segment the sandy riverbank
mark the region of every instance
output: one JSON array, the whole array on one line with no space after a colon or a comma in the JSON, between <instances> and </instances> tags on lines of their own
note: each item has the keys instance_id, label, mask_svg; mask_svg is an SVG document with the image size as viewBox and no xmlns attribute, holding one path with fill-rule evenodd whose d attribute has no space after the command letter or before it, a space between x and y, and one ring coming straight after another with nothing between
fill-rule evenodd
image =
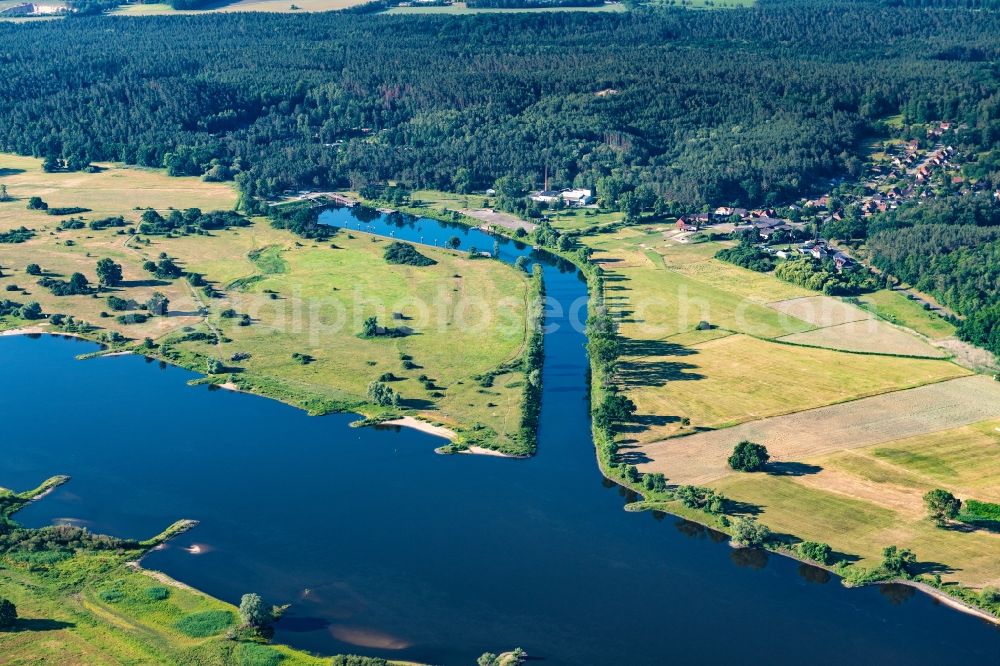
<instances>
[{"instance_id":1,"label":"sandy riverbank","mask_svg":"<svg viewBox=\"0 0 1000 666\"><path fill-rule=\"evenodd\" d=\"M458 434L451 430L442 426L437 426L409 416L399 418L383 422L378 425L408 427L428 434L446 439L450 441L454 441L458 439Z\"/></svg>"},{"instance_id":2,"label":"sandy riverbank","mask_svg":"<svg viewBox=\"0 0 1000 666\"><path fill-rule=\"evenodd\" d=\"M455 442L458 438L458 434L451 430L442 426L436 426L409 416L383 422L378 425L392 425L410 428ZM510 458L523 458L529 456L517 456L477 446L470 446L465 449L457 451L457 453Z\"/></svg>"},{"instance_id":3,"label":"sandy riverbank","mask_svg":"<svg viewBox=\"0 0 1000 666\"><path fill-rule=\"evenodd\" d=\"M40 326L27 326L23 327L0 331L0 337L20 335L26 335L52 333L52 332Z\"/></svg>"}]
</instances>

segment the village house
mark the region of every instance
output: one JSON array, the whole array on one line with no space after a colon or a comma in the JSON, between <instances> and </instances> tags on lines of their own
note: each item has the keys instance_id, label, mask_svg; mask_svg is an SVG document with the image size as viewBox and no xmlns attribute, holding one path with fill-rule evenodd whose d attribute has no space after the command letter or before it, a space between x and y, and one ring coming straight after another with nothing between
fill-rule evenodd
<instances>
[{"instance_id":1,"label":"village house","mask_svg":"<svg viewBox=\"0 0 1000 666\"><path fill-rule=\"evenodd\" d=\"M839 251L834 254L833 260L838 271L840 271L847 267L851 265L852 261L850 257L844 253Z\"/></svg>"},{"instance_id":2,"label":"village house","mask_svg":"<svg viewBox=\"0 0 1000 666\"><path fill-rule=\"evenodd\" d=\"M747 209L724 206L722 206L715 209L714 214L716 218L727 219L736 216L744 220L749 214Z\"/></svg>"},{"instance_id":3,"label":"village house","mask_svg":"<svg viewBox=\"0 0 1000 666\"><path fill-rule=\"evenodd\" d=\"M677 219L676 224L677 229L683 231L697 231L699 227L697 222L692 215L691 217L686 216L682 216Z\"/></svg>"}]
</instances>

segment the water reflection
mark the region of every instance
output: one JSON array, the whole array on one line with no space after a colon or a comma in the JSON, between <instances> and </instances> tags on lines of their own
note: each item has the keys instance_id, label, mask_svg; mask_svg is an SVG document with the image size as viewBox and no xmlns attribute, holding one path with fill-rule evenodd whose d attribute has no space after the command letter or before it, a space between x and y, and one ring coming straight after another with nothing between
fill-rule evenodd
<instances>
[{"instance_id":1,"label":"water reflection","mask_svg":"<svg viewBox=\"0 0 1000 666\"><path fill-rule=\"evenodd\" d=\"M895 606L901 605L909 601L916 593L916 589L911 586L896 583L880 584L878 588L881 595L891 604Z\"/></svg>"},{"instance_id":2,"label":"water reflection","mask_svg":"<svg viewBox=\"0 0 1000 666\"><path fill-rule=\"evenodd\" d=\"M798 568L798 575L804 580L809 583L816 584L826 584L831 580L832 576L827 570L805 563L801 563Z\"/></svg>"},{"instance_id":3,"label":"water reflection","mask_svg":"<svg viewBox=\"0 0 1000 666\"><path fill-rule=\"evenodd\" d=\"M769 558L769 554L766 550L754 548L734 548L730 554L730 559L737 567L755 570L759 570L763 569L767 566Z\"/></svg>"},{"instance_id":4,"label":"water reflection","mask_svg":"<svg viewBox=\"0 0 1000 666\"><path fill-rule=\"evenodd\" d=\"M729 540L729 536L725 533L683 518L678 518L674 525L676 530L687 537L703 539L707 537L712 543L724 543Z\"/></svg>"}]
</instances>

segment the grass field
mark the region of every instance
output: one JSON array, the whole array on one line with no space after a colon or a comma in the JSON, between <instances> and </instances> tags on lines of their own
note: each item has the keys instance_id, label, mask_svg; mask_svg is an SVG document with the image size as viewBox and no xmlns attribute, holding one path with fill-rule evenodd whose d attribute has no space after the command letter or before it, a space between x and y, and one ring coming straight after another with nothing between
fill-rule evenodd
<instances>
[{"instance_id":1,"label":"grass field","mask_svg":"<svg viewBox=\"0 0 1000 666\"><path fill-rule=\"evenodd\" d=\"M339 233L330 243L307 242L258 218L252 226L189 236L133 238L120 230L56 230L62 217L25 209L27 198L39 195L52 206L78 206L92 210L81 215L85 221L120 214L133 224L142 212L135 207L230 209L236 200L232 187L183 178L170 178L157 171L108 166L99 174L42 173L37 159L1 155L0 178L15 200L0 203L0 232L24 225L35 230L35 237L24 243L0 245L1 288L16 284L20 291L4 291L2 296L22 303L38 301L44 312L69 314L137 341L147 337L172 344L172 360L203 373L211 358L223 363L238 386L316 411L347 407L365 410L368 383L388 373L407 413L451 427L479 444L526 454L511 437L519 427L523 374L517 367L497 375L491 387L480 386L475 377L519 360L526 340L528 283L525 273L491 260L470 260L464 255L434 248L420 249L438 263L422 268L387 264L382 255L386 242L368 235ZM28 263L38 263L46 275L66 277L78 270L95 283L96 260L108 256L123 266L124 282L109 294L143 303L156 290L170 298L169 317L150 317L146 323L124 324L100 313L110 311L105 295L56 297L25 270ZM165 252L185 270L202 274L223 297L209 298L183 280L155 280L141 265ZM412 328L411 336L359 338L364 318L375 315L382 326ZM174 341L215 330L229 340L220 346L199 340ZM24 324L9 318L0 328ZM250 317L250 325L240 325L244 313ZM222 316L231 309L240 317ZM413 367L404 368L404 355Z\"/></svg>"},{"instance_id":2,"label":"grass field","mask_svg":"<svg viewBox=\"0 0 1000 666\"><path fill-rule=\"evenodd\" d=\"M925 492L942 486L963 499L998 500L1000 483L1000 420L990 420L842 452L806 459L817 470L800 476L731 475L713 484L732 498L761 508L761 520L777 530L791 532L802 538L828 541L835 550L859 555L863 566L876 566L880 547L891 544L912 548L928 573L939 573L945 581L957 581L977 588L1000 585L1000 567L997 562L1000 534L984 530L940 529L926 518L922 497Z\"/></svg>"},{"instance_id":3,"label":"grass field","mask_svg":"<svg viewBox=\"0 0 1000 666\"><path fill-rule=\"evenodd\" d=\"M617 378L636 404L641 421L630 428L629 438L645 443L698 428L720 428L767 416L804 410L967 374L965 370L949 362L841 353L841 349L937 357L946 355L919 337L878 320L871 313L838 299L822 296L763 274L715 260L718 243L678 243L673 229L659 225L642 225L585 237L585 242L595 249L594 260L605 269L605 302L619 317L619 330L625 341ZM794 341L827 349L775 343L771 340ZM710 324L713 330L696 331L700 321Z\"/></svg>"},{"instance_id":4,"label":"grass field","mask_svg":"<svg viewBox=\"0 0 1000 666\"><path fill-rule=\"evenodd\" d=\"M860 307L713 259L721 243L691 243L668 226L651 224L584 236L603 272L606 305L618 316L623 352L609 379L637 404L637 415L619 428L617 461L638 466L639 473L662 472L672 485L704 484L730 497L730 514L754 514L786 544L805 539L829 543L841 559L875 569L884 546L910 547L917 553L919 574L940 574L946 584L957 582L975 588L1000 582L1000 535L981 529L939 529L925 515L922 495L934 487L948 488L963 498L990 499L996 496L1000 434L993 419L1000 418L1000 383L943 358L906 358L899 355L943 356L953 330L930 318L899 294L879 293ZM733 473L726 461L736 443L745 438L765 444L774 459L766 473ZM654 499L644 504L705 521L680 502Z\"/></svg>"},{"instance_id":5,"label":"grass field","mask_svg":"<svg viewBox=\"0 0 1000 666\"><path fill-rule=\"evenodd\" d=\"M701 428L727 428L746 421L795 412L961 376L969 372L954 364L930 360L843 354L830 350L782 345L742 335L732 335L692 346L680 346L671 354L667 348L655 356L639 359L624 357L618 374L638 408L638 413L650 421L634 436L641 442L655 441L664 437ZM658 459L664 454L664 471L673 471L673 461L668 444L664 450L646 454ZM690 424L684 429L679 424L682 418L690 418ZM737 439L727 446L731 450Z\"/></svg>"},{"instance_id":6,"label":"grass field","mask_svg":"<svg viewBox=\"0 0 1000 666\"><path fill-rule=\"evenodd\" d=\"M933 312L928 311L916 302L908 299L900 292L888 290L881 290L876 292L858 297L860 302L874 313L892 323L909 328L931 339L940 339L953 336L956 328L950 323Z\"/></svg>"},{"instance_id":7,"label":"grass field","mask_svg":"<svg viewBox=\"0 0 1000 666\"><path fill-rule=\"evenodd\" d=\"M1000 383L981 376L968 376L899 392L887 393L821 408L753 421L734 427L720 429L654 443L639 449L651 461L640 469L663 472L678 483L706 483L731 473L725 460L737 442L745 439L764 444L775 459L784 463L796 463L822 455L864 447L905 437L937 432L1000 416ZM929 365L944 365L929 361Z\"/></svg>"}]
</instances>

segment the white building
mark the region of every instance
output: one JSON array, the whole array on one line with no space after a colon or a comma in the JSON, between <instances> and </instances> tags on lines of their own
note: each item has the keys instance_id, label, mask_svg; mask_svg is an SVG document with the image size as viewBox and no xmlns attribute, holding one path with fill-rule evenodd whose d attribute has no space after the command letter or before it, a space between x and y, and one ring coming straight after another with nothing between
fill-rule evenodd
<instances>
[{"instance_id":1,"label":"white building","mask_svg":"<svg viewBox=\"0 0 1000 666\"><path fill-rule=\"evenodd\" d=\"M580 207L588 205L594 202L593 190L587 189L564 189L559 191L551 190L543 190L530 196L531 200L539 203L550 204L554 204L560 201L571 207Z\"/></svg>"}]
</instances>

